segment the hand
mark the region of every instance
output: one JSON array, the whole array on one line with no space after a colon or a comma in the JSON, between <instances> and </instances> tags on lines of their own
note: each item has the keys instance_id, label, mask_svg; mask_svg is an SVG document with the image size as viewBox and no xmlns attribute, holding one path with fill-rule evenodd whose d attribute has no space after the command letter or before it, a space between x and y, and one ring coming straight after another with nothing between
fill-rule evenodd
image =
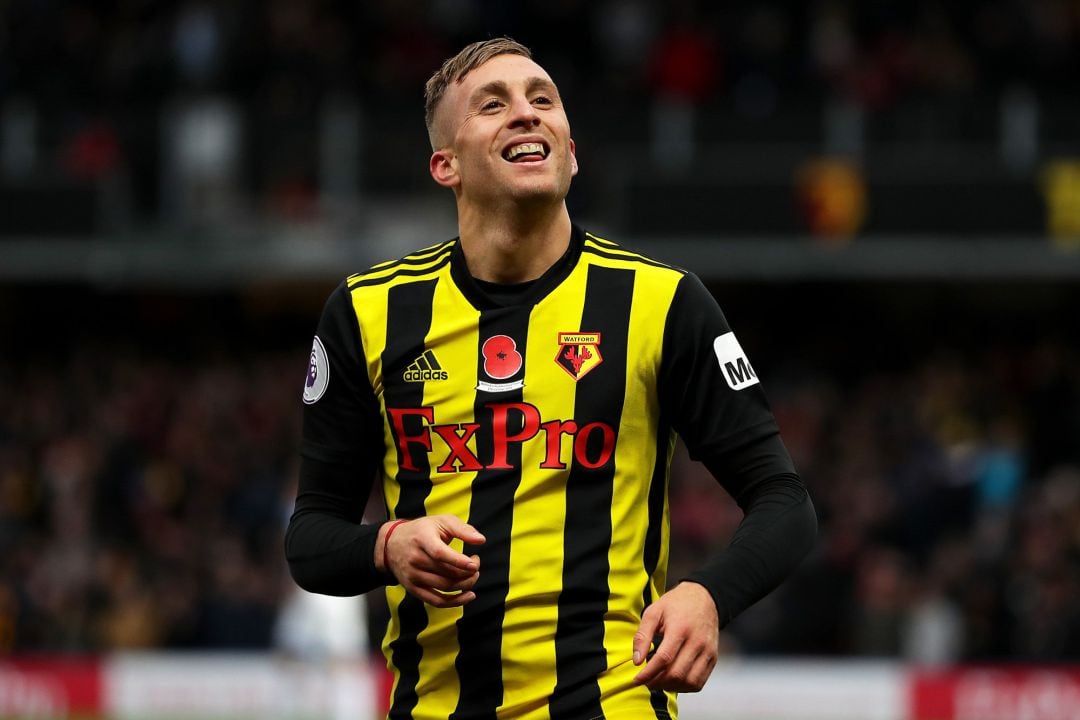
<instances>
[{"instance_id":1,"label":"hand","mask_svg":"<svg viewBox=\"0 0 1080 720\"><path fill-rule=\"evenodd\" d=\"M485 542L485 537L474 528L453 515L437 515L409 520L396 528L386 544L385 536L389 523L382 525L375 547L376 567L395 576L408 592L434 607L445 608L461 606L475 599L476 595L472 590L479 577L479 557L475 555L469 557L452 549L449 543L456 538L474 546ZM385 555L388 567L381 566Z\"/></svg>"},{"instance_id":2,"label":"hand","mask_svg":"<svg viewBox=\"0 0 1080 720\"><path fill-rule=\"evenodd\" d=\"M719 623L717 610L713 598L703 586L692 582L683 582L662 596L645 610L634 638L633 652L634 664L639 665L646 660L654 635L664 636L655 652L635 678L635 682L656 689L684 692L697 692L703 687L717 662L719 651Z\"/></svg>"}]
</instances>

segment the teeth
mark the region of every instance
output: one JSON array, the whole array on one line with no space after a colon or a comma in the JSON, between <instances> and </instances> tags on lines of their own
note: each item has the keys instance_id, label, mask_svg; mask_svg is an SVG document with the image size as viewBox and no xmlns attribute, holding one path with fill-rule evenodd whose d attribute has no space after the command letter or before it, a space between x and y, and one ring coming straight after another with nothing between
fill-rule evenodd
<instances>
[{"instance_id":1,"label":"teeth","mask_svg":"<svg viewBox=\"0 0 1080 720\"><path fill-rule=\"evenodd\" d=\"M544 155L544 146L540 143L523 143L509 149L506 154L507 160L512 160L519 155L536 153Z\"/></svg>"}]
</instances>

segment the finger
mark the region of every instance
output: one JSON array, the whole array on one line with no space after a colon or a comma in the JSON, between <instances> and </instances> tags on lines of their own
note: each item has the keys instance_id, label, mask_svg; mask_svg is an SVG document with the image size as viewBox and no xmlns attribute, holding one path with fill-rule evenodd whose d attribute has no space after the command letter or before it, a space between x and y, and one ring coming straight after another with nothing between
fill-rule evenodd
<instances>
[{"instance_id":1,"label":"finger","mask_svg":"<svg viewBox=\"0 0 1080 720\"><path fill-rule=\"evenodd\" d=\"M423 551L436 565L430 567L434 570L436 566L441 566L439 572L455 571L460 575L470 575L478 571L478 559L463 554L454 550L448 545L438 542L431 545L420 545Z\"/></svg>"},{"instance_id":2,"label":"finger","mask_svg":"<svg viewBox=\"0 0 1080 720\"><path fill-rule=\"evenodd\" d=\"M700 649L695 648L691 643L685 642L679 649L669 664L668 668L655 680L665 689L678 689L683 692L692 684L690 678L700 654Z\"/></svg>"},{"instance_id":3,"label":"finger","mask_svg":"<svg viewBox=\"0 0 1080 720\"><path fill-rule=\"evenodd\" d=\"M710 676L715 665L716 661L716 656L711 654L703 653L697 659L687 677L687 687L682 690L682 692L696 692L702 689Z\"/></svg>"},{"instance_id":4,"label":"finger","mask_svg":"<svg viewBox=\"0 0 1080 720\"><path fill-rule=\"evenodd\" d=\"M635 681L639 683L648 685L652 688L656 687L657 682L673 664L681 648L683 641L681 637L665 636L641 672L636 676Z\"/></svg>"},{"instance_id":5,"label":"finger","mask_svg":"<svg viewBox=\"0 0 1080 720\"><path fill-rule=\"evenodd\" d=\"M472 545L478 545L483 544L486 540L485 536L481 533L473 526L452 515L439 516L441 524L448 533L450 537L461 539L466 543Z\"/></svg>"},{"instance_id":6,"label":"finger","mask_svg":"<svg viewBox=\"0 0 1080 720\"><path fill-rule=\"evenodd\" d=\"M638 630L634 635L633 648L633 664L638 665L644 662L650 652L652 641L658 629L661 613L654 611L655 606L651 606L644 611Z\"/></svg>"},{"instance_id":7,"label":"finger","mask_svg":"<svg viewBox=\"0 0 1080 720\"><path fill-rule=\"evenodd\" d=\"M458 580L468 578L478 573L478 563L475 558L465 558L448 556L437 550L433 550L431 554L424 550L416 554L416 558L410 563L413 568L451 579Z\"/></svg>"},{"instance_id":8,"label":"finger","mask_svg":"<svg viewBox=\"0 0 1080 720\"><path fill-rule=\"evenodd\" d=\"M416 571L410 574L409 581L415 585L446 593L458 592L471 589L476 583L478 579L478 573L462 578L451 578L440 574L420 571Z\"/></svg>"},{"instance_id":9,"label":"finger","mask_svg":"<svg viewBox=\"0 0 1080 720\"><path fill-rule=\"evenodd\" d=\"M463 567L457 564L440 562L432 559L432 565L429 569L434 573L460 581L471 579L475 580L478 576L480 568L480 558L476 554L468 557L469 563Z\"/></svg>"},{"instance_id":10,"label":"finger","mask_svg":"<svg viewBox=\"0 0 1080 720\"><path fill-rule=\"evenodd\" d=\"M455 582L455 588L463 590L470 590L475 586L479 579L479 572L478 570L471 575L460 579Z\"/></svg>"},{"instance_id":11,"label":"finger","mask_svg":"<svg viewBox=\"0 0 1080 720\"><path fill-rule=\"evenodd\" d=\"M684 674L672 669L656 678L649 686L654 689L659 689L683 693L700 691L711 674L712 665L705 660L703 656L699 656L691 668Z\"/></svg>"},{"instance_id":12,"label":"finger","mask_svg":"<svg viewBox=\"0 0 1080 720\"><path fill-rule=\"evenodd\" d=\"M414 586L407 589L415 596L427 604L439 608L449 608L462 606L476 599L475 593L471 591L451 594L444 594L428 588Z\"/></svg>"}]
</instances>

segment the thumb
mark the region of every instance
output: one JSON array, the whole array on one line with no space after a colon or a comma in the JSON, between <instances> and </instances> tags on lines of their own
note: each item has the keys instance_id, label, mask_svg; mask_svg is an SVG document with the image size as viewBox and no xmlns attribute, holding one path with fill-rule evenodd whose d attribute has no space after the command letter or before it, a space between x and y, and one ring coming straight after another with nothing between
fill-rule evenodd
<instances>
[{"instance_id":1,"label":"thumb","mask_svg":"<svg viewBox=\"0 0 1080 720\"><path fill-rule=\"evenodd\" d=\"M635 665L640 665L646 660L651 647L652 641L660 625L661 612L656 609L656 605L651 605L644 612L633 642L633 661Z\"/></svg>"},{"instance_id":2,"label":"thumb","mask_svg":"<svg viewBox=\"0 0 1080 720\"><path fill-rule=\"evenodd\" d=\"M458 538L471 545L478 545L484 543L487 539L475 528L455 516L449 515L443 518L443 526L449 533L451 537Z\"/></svg>"}]
</instances>

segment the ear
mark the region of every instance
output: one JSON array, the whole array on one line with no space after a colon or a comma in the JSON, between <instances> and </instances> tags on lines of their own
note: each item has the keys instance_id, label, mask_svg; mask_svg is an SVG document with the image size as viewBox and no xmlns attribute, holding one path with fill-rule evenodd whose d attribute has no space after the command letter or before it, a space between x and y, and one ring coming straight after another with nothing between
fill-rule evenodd
<instances>
[{"instance_id":1,"label":"ear","mask_svg":"<svg viewBox=\"0 0 1080 720\"><path fill-rule=\"evenodd\" d=\"M576 176L578 172L578 163L576 157L576 145L572 137L569 142L569 147L571 162L571 177Z\"/></svg>"},{"instance_id":2,"label":"ear","mask_svg":"<svg viewBox=\"0 0 1080 720\"><path fill-rule=\"evenodd\" d=\"M456 157L451 150L443 149L434 151L430 159L429 166L430 174L437 184L449 188L453 188L460 184L460 177L457 172Z\"/></svg>"}]
</instances>

